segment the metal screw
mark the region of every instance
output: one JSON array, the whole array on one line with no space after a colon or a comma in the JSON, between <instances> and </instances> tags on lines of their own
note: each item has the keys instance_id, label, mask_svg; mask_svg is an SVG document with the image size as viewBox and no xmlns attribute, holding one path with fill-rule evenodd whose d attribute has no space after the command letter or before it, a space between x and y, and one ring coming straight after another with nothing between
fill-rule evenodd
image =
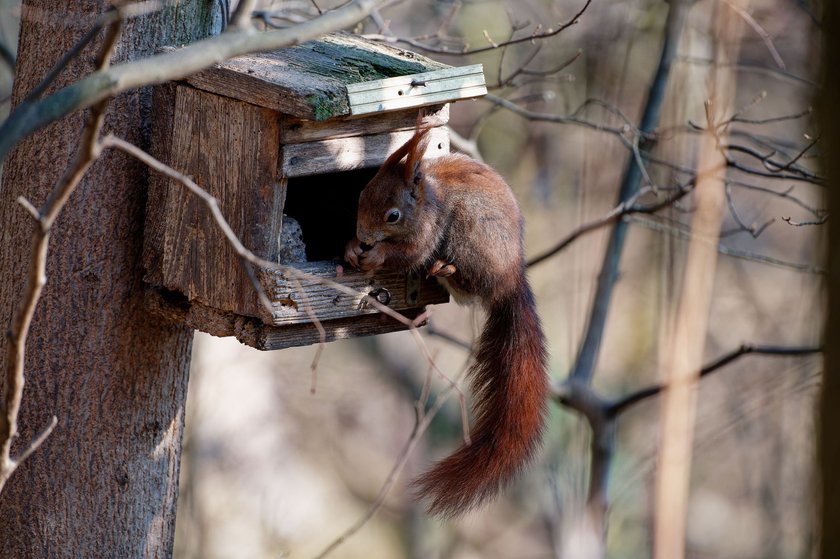
<instances>
[{"instance_id":1,"label":"metal screw","mask_svg":"<svg viewBox=\"0 0 840 559\"><path fill-rule=\"evenodd\" d=\"M385 288L378 288L371 291L368 295L373 298L381 304L386 305L390 303L391 299L391 295L389 291Z\"/></svg>"}]
</instances>

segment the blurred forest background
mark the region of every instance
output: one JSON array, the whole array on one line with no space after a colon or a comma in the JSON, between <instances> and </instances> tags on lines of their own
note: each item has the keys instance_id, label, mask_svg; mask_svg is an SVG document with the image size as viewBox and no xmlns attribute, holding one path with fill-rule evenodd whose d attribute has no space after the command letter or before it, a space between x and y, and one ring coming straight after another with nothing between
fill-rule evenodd
<instances>
[{"instance_id":1,"label":"blurred forest background","mask_svg":"<svg viewBox=\"0 0 840 559\"><path fill-rule=\"evenodd\" d=\"M188 401L175 556L181 558L314 557L369 510L413 430L417 402L429 365L408 332L327 344L319 366L316 393L310 394L310 365L316 346L262 354L231 340L196 334ZM714 22L718 10L730 10L743 26L738 57L727 69L735 85L734 109L714 116L734 143L762 155L727 150L734 163L763 173L726 169L726 206L703 362L708 362L745 344L802 347L818 345L822 326L822 195L816 162L819 128L810 109L819 79L820 7L800 0L751 0L744 11L737 2L702 0L690 6L668 81L656 139L641 146L651 155L643 182L648 203L666 200L697 166L699 131L707 124L704 102L715 49ZM455 66L483 62L493 98L455 103L450 111L456 146L479 155L507 178L524 209L527 255L541 255L579 227L612 211L632 151L623 141L638 124L657 69L669 5L661 0L593 1L575 24L555 36L464 56L435 51L483 47L565 23L584 7L584 0L523 0L397 1L390 2L354 32L416 39L433 50L426 55ZM819 356L746 356L704 378L700 384L691 477L687 540L689 558L810 558L815 544L813 411L821 364ZM339 558L507 558L576 557L589 482L591 430L582 415L554 402L543 450L525 476L493 504L451 523L430 519L411 497L407 482L461 442L460 412L454 398L436 417L376 515L329 556ZM660 210L623 216L629 230L593 379L593 388L605 398L616 398L661 381L666 336L672 331L694 204L690 194ZM627 559L651 557L660 401L650 397L620 415L609 476L607 557ZM561 382L574 366L586 327L610 228L599 228L529 269L549 345L552 379ZM468 351L453 340L470 343L480 329L481 315L452 303L433 308L430 330L423 334L441 369L455 377L469 359ZM340 2L264 1L265 20L280 25L310 18ZM0 44L15 45L19 10L14 0L0 0ZM0 117L8 113L12 74L0 64ZM576 119L528 118L500 105L502 99L532 113Z\"/></svg>"}]
</instances>

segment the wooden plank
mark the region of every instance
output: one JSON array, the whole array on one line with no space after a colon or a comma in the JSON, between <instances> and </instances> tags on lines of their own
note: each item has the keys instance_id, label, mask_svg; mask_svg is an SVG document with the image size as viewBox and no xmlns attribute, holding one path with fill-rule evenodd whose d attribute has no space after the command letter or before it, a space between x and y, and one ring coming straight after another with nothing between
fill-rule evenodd
<instances>
[{"instance_id":1,"label":"wooden plank","mask_svg":"<svg viewBox=\"0 0 840 559\"><path fill-rule=\"evenodd\" d=\"M379 112L397 110L410 107L418 107L445 102L449 102L474 98L486 95L487 91L485 86L477 86L475 87L467 87L441 92L418 95L412 95L390 100L377 101L351 107L351 111L353 115L362 115Z\"/></svg>"},{"instance_id":2,"label":"wooden plank","mask_svg":"<svg viewBox=\"0 0 840 559\"><path fill-rule=\"evenodd\" d=\"M377 300L391 308L400 311L414 307L423 307L430 304L445 303L450 299L448 293L435 279L424 279L408 278L406 274L387 271L371 276L359 272L347 271L337 278L335 264L331 262L311 262L294 266L299 270L312 275L313 279L294 280L275 270L260 270L258 276L273 306L271 323L275 326L313 322L306 307L321 321L380 313L364 300L366 295L377 296ZM357 295L351 296L319 282L316 278L327 278L355 291Z\"/></svg>"},{"instance_id":3,"label":"wooden plank","mask_svg":"<svg viewBox=\"0 0 840 559\"><path fill-rule=\"evenodd\" d=\"M240 342L260 350L272 350L300 346L311 345L320 343L319 332L313 323L287 325L279 327L260 325L251 330L243 328L235 335ZM323 321L321 324L325 331L327 342L364 336L376 335L399 331L407 330L408 327L388 316L381 314L372 314L361 316ZM424 308L411 308L399 313L412 321L426 310ZM426 326L424 321L419 326Z\"/></svg>"},{"instance_id":4,"label":"wooden plank","mask_svg":"<svg viewBox=\"0 0 840 559\"><path fill-rule=\"evenodd\" d=\"M395 86L408 86L417 81L423 81L429 83L449 80L450 79L475 75L483 77L483 64L476 64L472 65L455 67L450 67L407 75L349 84L346 86L349 94L376 91Z\"/></svg>"},{"instance_id":5,"label":"wooden plank","mask_svg":"<svg viewBox=\"0 0 840 559\"><path fill-rule=\"evenodd\" d=\"M214 93L280 112L305 118L322 120L337 115L349 114L349 108L343 84L337 80L330 80L311 76L302 71L289 71L294 77L283 83L272 83L279 79L271 76L272 65L267 66L264 57L257 55L248 55L233 59L221 65L187 77L184 81L195 88Z\"/></svg>"},{"instance_id":6,"label":"wooden plank","mask_svg":"<svg viewBox=\"0 0 840 559\"><path fill-rule=\"evenodd\" d=\"M482 65L476 65L447 69L356 84L347 85L351 115L358 115L445 102L481 96L487 93Z\"/></svg>"},{"instance_id":7,"label":"wooden plank","mask_svg":"<svg viewBox=\"0 0 840 559\"><path fill-rule=\"evenodd\" d=\"M325 140L284 146L282 153L281 173L287 177L295 177L320 173L337 172L379 166L400 146L410 139L415 131L411 129L392 133ZM442 127L431 130L432 140L426 153L426 157L438 157L449 153L449 138L447 130Z\"/></svg>"},{"instance_id":8,"label":"wooden plank","mask_svg":"<svg viewBox=\"0 0 840 559\"><path fill-rule=\"evenodd\" d=\"M417 122L417 109L412 109L371 115L361 118L352 116L337 118L322 122L290 117L284 120L281 129L281 141L284 145L347 137L378 134L404 130L415 129ZM449 119L449 104L429 107L421 122L422 126L437 127L445 125Z\"/></svg>"},{"instance_id":9,"label":"wooden plank","mask_svg":"<svg viewBox=\"0 0 840 559\"><path fill-rule=\"evenodd\" d=\"M275 326L267 325L255 318L242 316L212 308L195 301L191 302L173 293L147 287L144 294L144 306L155 314L173 322L220 337L234 336L243 344L265 351L320 343L320 335L314 324L309 323ZM361 316L321 321L328 341L388 333L408 329L405 325L383 314L369 314ZM424 312L426 308L412 308L399 313L412 321ZM425 322L418 325L425 326Z\"/></svg>"},{"instance_id":10,"label":"wooden plank","mask_svg":"<svg viewBox=\"0 0 840 559\"><path fill-rule=\"evenodd\" d=\"M204 90L237 99L297 117L320 121L350 113L346 85L350 84L447 68L448 66L425 57L347 33L333 33L316 40L292 47L265 53L237 57L186 78L187 83Z\"/></svg>"}]
</instances>

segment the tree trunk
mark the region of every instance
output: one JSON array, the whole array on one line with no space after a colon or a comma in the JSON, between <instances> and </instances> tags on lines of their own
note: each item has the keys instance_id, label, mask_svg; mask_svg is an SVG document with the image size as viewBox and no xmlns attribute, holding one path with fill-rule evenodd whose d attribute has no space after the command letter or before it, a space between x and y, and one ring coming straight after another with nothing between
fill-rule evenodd
<instances>
[{"instance_id":1,"label":"tree trunk","mask_svg":"<svg viewBox=\"0 0 840 559\"><path fill-rule=\"evenodd\" d=\"M34 319L26 356L26 384L21 412L18 451L56 415L59 423L49 440L14 473L0 496L0 557L28 558L85 557L170 557L174 532L180 451L192 332L150 316L143 306L141 255L147 170L121 153L109 152L93 166L53 228L47 267L48 282ZM0 195L0 322L8 325L25 283L35 222L15 200L21 195L40 207L76 150L84 115L78 114L53 124L20 144L6 161ZM19 102L110 4L104 1L83 0L60 5L47 0L24 0L14 100ZM192 0L128 23L114 53L117 61L145 56L164 44L181 44L210 33L212 0ZM110 104L104 129L146 147L150 91L135 91L121 96ZM69 66L55 85L65 85L92 70L92 59L103 33Z\"/></svg>"}]
</instances>

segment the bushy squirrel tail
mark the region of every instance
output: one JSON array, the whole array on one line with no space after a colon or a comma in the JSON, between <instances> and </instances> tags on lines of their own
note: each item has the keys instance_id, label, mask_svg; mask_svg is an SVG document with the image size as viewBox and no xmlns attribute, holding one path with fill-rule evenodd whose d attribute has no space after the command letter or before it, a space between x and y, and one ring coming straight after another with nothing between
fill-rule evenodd
<instances>
[{"instance_id":1,"label":"bushy squirrel tail","mask_svg":"<svg viewBox=\"0 0 840 559\"><path fill-rule=\"evenodd\" d=\"M429 513L448 517L456 516L480 505L510 483L531 459L539 448L547 410L548 384L545 343L532 293L523 274L517 291L486 304L488 316L477 346L475 363L469 372L474 399L475 423L471 431L471 445L464 444L451 455L436 464L413 483L419 497L427 501Z\"/></svg>"}]
</instances>

